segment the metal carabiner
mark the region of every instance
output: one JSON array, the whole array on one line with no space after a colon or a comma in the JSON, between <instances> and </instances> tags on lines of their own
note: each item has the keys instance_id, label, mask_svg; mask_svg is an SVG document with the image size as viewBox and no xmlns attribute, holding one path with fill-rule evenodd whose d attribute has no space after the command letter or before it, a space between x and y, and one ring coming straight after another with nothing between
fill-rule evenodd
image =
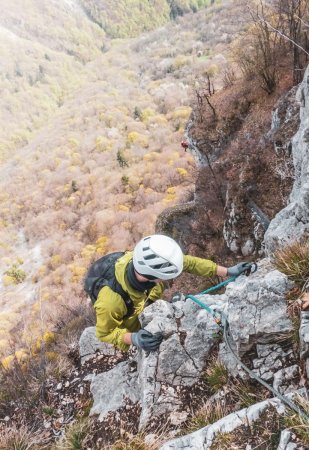
<instances>
[{"instance_id":1,"label":"metal carabiner","mask_svg":"<svg viewBox=\"0 0 309 450\"><path fill-rule=\"evenodd\" d=\"M258 267L256 263L251 263L249 268L244 272L246 276L248 276L256 272L257 271L257 267Z\"/></svg>"}]
</instances>

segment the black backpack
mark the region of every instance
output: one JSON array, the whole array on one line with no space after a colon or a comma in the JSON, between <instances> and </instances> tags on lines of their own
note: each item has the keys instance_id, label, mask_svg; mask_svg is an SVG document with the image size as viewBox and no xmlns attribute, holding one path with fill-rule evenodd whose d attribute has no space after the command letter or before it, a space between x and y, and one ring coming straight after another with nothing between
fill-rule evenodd
<instances>
[{"instance_id":1,"label":"black backpack","mask_svg":"<svg viewBox=\"0 0 309 450\"><path fill-rule=\"evenodd\" d=\"M127 292L125 292L120 284L117 280L115 274L115 263L120 257L124 255L124 252L115 252L102 257L91 265L84 280L84 288L91 300L93 304L96 302L99 292L104 286L108 286L115 292L121 296L127 308L127 314L123 317L126 318L132 315L134 311L134 307L133 302Z\"/></svg>"}]
</instances>

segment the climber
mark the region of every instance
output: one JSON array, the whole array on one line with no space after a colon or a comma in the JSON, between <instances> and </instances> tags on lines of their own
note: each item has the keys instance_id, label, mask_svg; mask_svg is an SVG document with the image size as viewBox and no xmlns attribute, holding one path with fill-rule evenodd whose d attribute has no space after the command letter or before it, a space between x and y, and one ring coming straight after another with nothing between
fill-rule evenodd
<instances>
[{"instance_id":1,"label":"climber","mask_svg":"<svg viewBox=\"0 0 309 450\"><path fill-rule=\"evenodd\" d=\"M112 344L122 351L127 351L131 345L138 347L148 352L157 350L162 340L162 333L153 334L146 330L141 328L138 317L145 307L146 300L151 302L162 298L164 287L163 282L178 277L182 271L197 275L209 277L216 275L221 277L230 276L236 276L248 270L251 264L243 262L229 268L218 265L210 260L183 254L182 250L175 240L165 235L152 235L143 238L135 247L133 251L124 252L115 262L114 279L119 289L111 289L111 284L103 283L94 302L94 306L96 313L96 335L100 341ZM132 307L131 313L127 314L130 308L127 300L131 301Z\"/></svg>"},{"instance_id":2,"label":"climber","mask_svg":"<svg viewBox=\"0 0 309 450\"><path fill-rule=\"evenodd\" d=\"M185 150L186 153L187 149L189 146L188 142L185 140L184 139L181 143L181 145Z\"/></svg>"}]
</instances>

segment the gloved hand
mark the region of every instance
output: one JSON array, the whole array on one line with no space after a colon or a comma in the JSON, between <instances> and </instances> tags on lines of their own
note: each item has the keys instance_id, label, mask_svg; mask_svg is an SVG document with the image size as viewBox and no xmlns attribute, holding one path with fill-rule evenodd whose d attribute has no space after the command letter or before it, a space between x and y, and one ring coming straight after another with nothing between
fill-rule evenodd
<instances>
[{"instance_id":1,"label":"gloved hand","mask_svg":"<svg viewBox=\"0 0 309 450\"><path fill-rule=\"evenodd\" d=\"M251 269L251 267L252 263L244 262L242 262L238 264L227 269L227 275L230 276L237 276L244 272Z\"/></svg>"},{"instance_id":2,"label":"gloved hand","mask_svg":"<svg viewBox=\"0 0 309 450\"><path fill-rule=\"evenodd\" d=\"M144 329L142 329L137 332L133 333L132 333L131 337L132 343L135 346L149 352L154 351L156 351L159 347L163 339L163 334L159 332L153 334L148 331Z\"/></svg>"}]
</instances>

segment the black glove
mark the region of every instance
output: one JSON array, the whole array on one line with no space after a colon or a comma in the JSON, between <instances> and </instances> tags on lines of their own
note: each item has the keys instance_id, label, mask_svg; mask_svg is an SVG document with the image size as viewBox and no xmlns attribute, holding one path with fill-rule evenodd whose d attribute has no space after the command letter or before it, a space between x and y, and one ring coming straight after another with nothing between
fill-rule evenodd
<instances>
[{"instance_id":1,"label":"black glove","mask_svg":"<svg viewBox=\"0 0 309 450\"><path fill-rule=\"evenodd\" d=\"M238 264L227 269L227 275L232 276L237 276L246 271L251 270L252 263L244 262L242 262Z\"/></svg>"},{"instance_id":2,"label":"black glove","mask_svg":"<svg viewBox=\"0 0 309 450\"><path fill-rule=\"evenodd\" d=\"M149 352L154 351L156 351L159 347L163 339L163 337L162 333L158 332L154 334L153 334L148 331L144 329L142 329L137 332L132 334L131 336L132 344L133 345L144 350Z\"/></svg>"}]
</instances>

